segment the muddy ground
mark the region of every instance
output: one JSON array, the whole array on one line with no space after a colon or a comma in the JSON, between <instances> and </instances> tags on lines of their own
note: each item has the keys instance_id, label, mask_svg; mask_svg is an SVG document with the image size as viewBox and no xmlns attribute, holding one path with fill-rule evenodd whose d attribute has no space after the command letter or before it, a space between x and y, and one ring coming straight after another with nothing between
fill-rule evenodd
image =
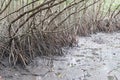
<instances>
[{"instance_id":1,"label":"muddy ground","mask_svg":"<svg viewBox=\"0 0 120 80\"><path fill-rule=\"evenodd\" d=\"M77 47L69 48L65 48L64 47L63 52L64 50L66 55L59 57L45 57L43 58L37 57L24 69L22 69L19 67L14 68L6 67L6 65L3 65L5 61L1 63L0 64L0 80L120 80L120 32L117 32L113 33L99 33L85 37L81 37L79 38L79 42Z\"/></svg>"}]
</instances>

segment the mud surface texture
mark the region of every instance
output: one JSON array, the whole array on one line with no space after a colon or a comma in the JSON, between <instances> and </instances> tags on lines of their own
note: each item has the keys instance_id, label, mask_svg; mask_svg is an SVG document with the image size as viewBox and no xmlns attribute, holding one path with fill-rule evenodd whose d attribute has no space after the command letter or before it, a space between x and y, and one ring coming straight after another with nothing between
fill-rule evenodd
<instances>
[{"instance_id":1,"label":"mud surface texture","mask_svg":"<svg viewBox=\"0 0 120 80\"><path fill-rule=\"evenodd\" d=\"M0 80L120 80L120 33L118 32L116 33L108 33L110 34L104 33L99 33L92 35L88 37L80 37L79 40L78 47L69 48L65 48L62 50L64 50L68 53L64 56L60 57L49 58L51 57L40 58L38 57L34 59L32 63L27 66L26 69L22 69L18 67L14 68L9 68L4 66L3 63L0 63L1 67L0 68Z\"/></svg>"}]
</instances>

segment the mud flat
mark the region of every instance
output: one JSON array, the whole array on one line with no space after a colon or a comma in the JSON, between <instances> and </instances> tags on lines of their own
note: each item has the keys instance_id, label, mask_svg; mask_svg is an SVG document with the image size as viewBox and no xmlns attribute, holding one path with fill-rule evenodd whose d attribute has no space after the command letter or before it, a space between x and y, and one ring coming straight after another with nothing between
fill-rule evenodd
<instances>
[{"instance_id":1,"label":"mud flat","mask_svg":"<svg viewBox=\"0 0 120 80\"><path fill-rule=\"evenodd\" d=\"M3 63L0 63L1 67L0 68L0 76L1 76L3 80L120 80L120 32L116 32L114 33L100 33L94 34L88 37L80 37L79 40L78 47L68 48L64 48L65 52L67 52L65 56L59 57L46 57L42 58L38 57L35 58L32 63L29 64L26 68L27 69L22 69L18 67L14 68L11 68L3 66Z\"/></svg>"}]
</instances>

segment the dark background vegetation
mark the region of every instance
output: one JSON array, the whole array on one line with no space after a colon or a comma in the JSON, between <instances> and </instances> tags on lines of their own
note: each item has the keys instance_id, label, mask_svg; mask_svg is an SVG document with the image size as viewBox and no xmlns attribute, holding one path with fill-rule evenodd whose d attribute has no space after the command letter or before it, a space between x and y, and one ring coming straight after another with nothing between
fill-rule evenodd
<instances>
[{"instance_id":1,"label":"dark background vegetation","mask_svg":"<svg viewBox=\"0 0 120 80\"><path fill-rule=\"evenodd\" d=\"M62 47L70 46L71 47L77 44L77 36L84 36L98 32L109 32L118 31L120 28L120 1L118 0L0 0L0 61L4 59L4 58L8 58L9 63L15 66L17 62L24 64L26 66L28 62L36 56L44 56L63 55Z\"/></svg>"}]
</instances>

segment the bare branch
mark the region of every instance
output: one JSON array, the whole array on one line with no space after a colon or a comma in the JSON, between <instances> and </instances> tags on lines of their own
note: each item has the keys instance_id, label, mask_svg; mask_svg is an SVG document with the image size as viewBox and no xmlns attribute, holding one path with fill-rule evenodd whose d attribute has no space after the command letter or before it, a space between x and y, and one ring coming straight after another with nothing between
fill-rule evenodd
<instances>
[{"instance_id":1,"label":"bare branch","mask_svg":"<svg viewBox=\"0 0 120 80\"><path fill-rule=\"evenodd\" d=\"M3 10L0 12L0 15L6 10L12 1L13 0L10 0Z\"/></svg>"}]
</instances>

